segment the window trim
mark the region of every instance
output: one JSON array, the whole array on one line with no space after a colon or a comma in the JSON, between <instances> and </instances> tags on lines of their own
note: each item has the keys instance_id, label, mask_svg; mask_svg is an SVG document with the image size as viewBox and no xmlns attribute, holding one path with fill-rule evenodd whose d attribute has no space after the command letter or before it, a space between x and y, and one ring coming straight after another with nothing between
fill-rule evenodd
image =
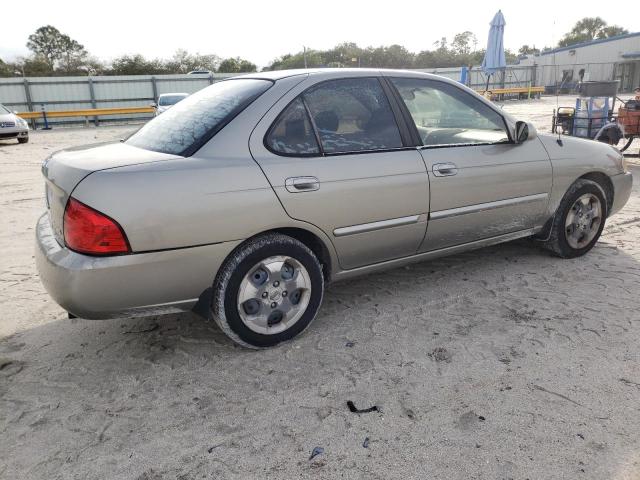
<instances>
[{"instance_id":1,"label":"window trim","mask_svg":"<svg viewBox=\"0 0 640 480\"><path fill-rule=\"evenodd\" d=\"M286 105L278 114L267 130L263 138L263 146L270 152L275 155L283 157L306 158L323 157L324 153L315 128L315 125L312 119L306 103L302 97L302 93L300 93L291 100ZM290 153L277 151L270 146L267 140L271 133L275 128L282 116L289 108L292 104L298 100L299 98L302 102L305 110L305 114L313 131L314 137L318 147L318 153Z\"/></svg>"},{"instance_id":2,"label":"window trim","mask_svg":"<svg viewBox=\"0 0 640 480\"><path fill-rule=\"evenodd\" d=\"M419 143L415 146L418 150L422 150L436 148L445 148L464 147L515 144L505 118L501 112L477 99L471 94L453 84L430 78L426 78L395 76L386 77L386 78L402 110L405 117L410 119L410 129ZM500 117L503 123L508 140L496 142L481 142L459 143L431 145L425 145L420 136L416 125L407 106L403 100L396 86L392 81L394 79L405 79L416 80L432 84L441 85L449 85L453 88L458 90L461 94L465 94L481 104L486 106Z\"/></svg>"},{"instance_id":3,"label":"window trim","mask_svg":"<svg viewBox=\"0 0 640 480\"><path fill-rule=\"evenodd\" d=\"M307 158L362 154L393 152L411 150L415 150L418 145L414 145L411 130L408 126L402 112L403 105L399 105L397 100L393 95L393 91L389 86L385 78L381 75L368 75L366 76L347 76L322 80L309 86L295 96L278 114L267 130L263 138L263 146L270 152L275 155L283 157L290 157ZM395 124L398 129L402 145L401 147L379 149L333 152L325 152L315 122L304 97L309 90L317 87L325 83L353 79L377 79L383 93L389 104L394 120ZM302 101L304 106L319 149L319 153L308 154L279 152L272 149L267 142L267 138L279 120L281 116L299 97ZM411 124L415 127L412 119Z\"/></svg>"}]
</instances>

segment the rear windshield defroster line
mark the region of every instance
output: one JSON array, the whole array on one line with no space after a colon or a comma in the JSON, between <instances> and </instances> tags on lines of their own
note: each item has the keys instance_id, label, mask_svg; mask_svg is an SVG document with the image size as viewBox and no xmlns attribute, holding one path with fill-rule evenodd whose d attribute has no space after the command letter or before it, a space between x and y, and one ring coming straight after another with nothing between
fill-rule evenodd
<instances>
[{"instance_id":1,"label":"rear windshield defroster line","mask_svg":"<svg viewBox=\"0 0 640 480\"><path fill-rule=\"evenodd\" d=\"M186 98L150 121L125 141L127 144L152 151L183 156L189 156L193 154L242 111L273 85L273 81L261 79L244 79L240 78L218 82Z\"/></svg>"}]
</instances>

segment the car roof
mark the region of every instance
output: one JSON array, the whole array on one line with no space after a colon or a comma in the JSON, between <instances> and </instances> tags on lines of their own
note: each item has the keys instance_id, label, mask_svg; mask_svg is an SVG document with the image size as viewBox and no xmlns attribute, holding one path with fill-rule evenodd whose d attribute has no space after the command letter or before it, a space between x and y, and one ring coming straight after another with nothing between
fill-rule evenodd
<instances>
[{"instance_id":1,"label":"car roof","mask_svg":"<svg viewBox=\"0 0 640 480\"><path fill-rule=\"evenodd\" d=\"M331 78L338 78L342 76L376 76L385 75L389 76L396 75L400 76L430 78L441 80L446 77L444 77L414 70L371 68L312 68L310 69L296 69L258 72L232 77L230 78L249 78L264 79L276 81L285 78L302 75L306 75Z\"/></svg>"}]
</instances>

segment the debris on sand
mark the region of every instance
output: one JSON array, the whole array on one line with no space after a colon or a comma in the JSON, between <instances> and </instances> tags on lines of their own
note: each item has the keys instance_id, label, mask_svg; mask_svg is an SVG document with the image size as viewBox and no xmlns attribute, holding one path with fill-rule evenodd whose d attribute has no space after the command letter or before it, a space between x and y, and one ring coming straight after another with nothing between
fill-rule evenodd
<instances>
[{"instance_id":1,"label":"debris on sand","mask_svg":"<svg viewBox=\"0 0 640 480\"><path fill-rule=\"evenodd\" d=\"M208 448L207 451L208 453L212 453L214 449L215 449L223 445L223 443L219 443L219 444L214 445Z\"/></svg>"},{"instance_id":2,"label":"debris on sand","mask_svg":"<svg viewBox=\"0 0 640 480\"><path fill-rule=\"evenodd\" d=\"M347 400L347 405L349 409L352 413L356 413L360 414L363 413L367 413L379 411L378 406L374 405L371 407L364 409L358 409L355 405L350 399L348 402Z\"/></svg>"},{"instance_id":3,"label":"debris on sand","mask_svg":"<svg viewBox=\"0 0 640 480\"><path fill-rule=\"evenodd\" d=\"M318 447L314 447L309 458L309 460L311 460L315 457L324 453L324 448L322 447L316 446Z\"/></svg>"},{"instance_id":4,"label":"debris on sand","mask_svg":"<svg viewBox=\"0 0 640 480\"><path fill-rule=\"evenodd\" d=\"M437 362L445 362L450 363L452 358L452 354L444 347L436 347L432 352L427 355Z\"/></svg>"},{"instance_id":5,"label":"debris on sand","mask_svg":"<svg viewBox=\"0 0 640 480\"><path fill-rule=\"evenodd\" d=\"M367 448L369 447L369 443L370 441L369 437L366 437L363 442L362 446L364 447L362 448Z\"/></svg>"}]
</instances>

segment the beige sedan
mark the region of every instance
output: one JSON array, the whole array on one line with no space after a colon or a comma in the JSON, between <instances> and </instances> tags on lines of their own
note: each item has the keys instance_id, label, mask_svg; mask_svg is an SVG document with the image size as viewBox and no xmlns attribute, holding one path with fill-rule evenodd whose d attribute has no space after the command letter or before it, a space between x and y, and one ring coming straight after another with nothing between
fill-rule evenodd
<instances>
[{"instance_id":1,"label":"beige sedan","mask_svg":"<svg viewBox=\"0 0 640 480\"><path fill-rule=\"evenodd\" d=\"M591 141L537 134L533 125L518 121L462 85L441 77L416 72L360 69L327 69L258 73L221 81L188 97L148 123L125 142L67 150L52 155L43 165L48 208L37 224L37 262L42 281L53 298L74 316L97 319L191 310L214 320L234 341L249 347L269 347L301 333L317 315L327 282L530 236L562 258L582 256L596 244L607 218L622 208L629 198L632 182L622 154L611 146Z\"/></svg>"}]
</instances>

